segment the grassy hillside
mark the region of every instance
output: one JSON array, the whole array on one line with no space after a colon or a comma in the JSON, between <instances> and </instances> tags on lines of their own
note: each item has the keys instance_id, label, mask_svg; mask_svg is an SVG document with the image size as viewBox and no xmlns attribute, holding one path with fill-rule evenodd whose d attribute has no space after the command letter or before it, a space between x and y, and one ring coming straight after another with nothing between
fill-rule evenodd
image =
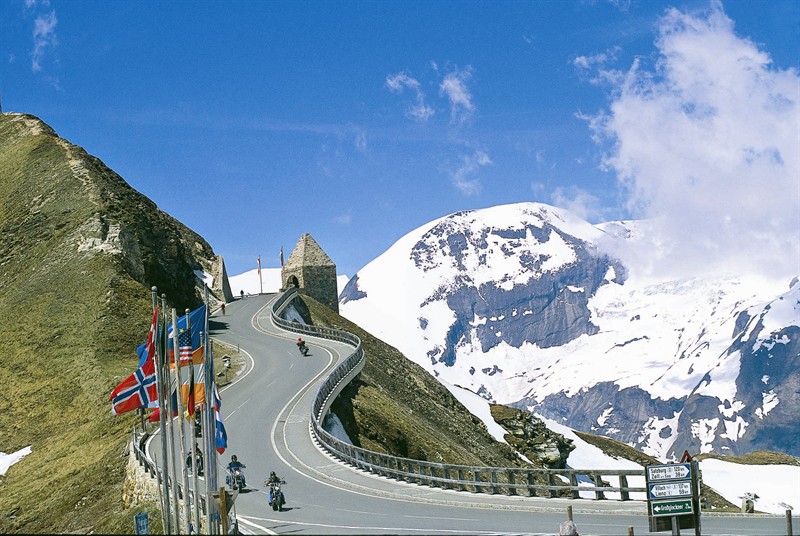
<instances>
[{"instance_id":1,"label":"grassy hillside","mask_svg":"<svg viewBox=\"0 0 800 536\"><path fill-rule=\"evenodd\" d=\"M332 409L341 419L350 438L355 444L373 451L428 461L481 466L522 466L522 462L508 445L497 442L488 432L484 424L451 395L449 391L419 366L406 358L397 350L307 296L303 296L314 324L346 330L360 337L366 353L367 359L364 369L334 402Z\"/></svg>"},{"instance_id":2,"label":"grassy hillside","mask_svg":"<svg viewBox=\"0 0 800 536\"><path fill-rule=\"evenodd\" d=\"M32 452L0 478L0 533L131 532L134 511L124 511L121 502L125 446L135 419L131 414L112 418L108 396L111 389L136 368L135 347L146 339L151 311L149 286L158 285L180 309L197 305L192 268L199 266L191 255L213 255L208 245L158 209L94 157L58 138L48 126L32 116L0 114L0 343L4 351L0 364L0 451L9 453L31 445Z\"/></svg>"}]
</instances>

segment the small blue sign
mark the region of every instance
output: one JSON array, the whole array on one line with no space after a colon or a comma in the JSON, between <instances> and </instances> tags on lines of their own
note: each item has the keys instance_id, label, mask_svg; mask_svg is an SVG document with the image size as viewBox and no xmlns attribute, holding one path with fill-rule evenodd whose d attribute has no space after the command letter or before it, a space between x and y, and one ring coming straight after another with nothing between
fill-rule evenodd
<instances>
[{"instance_id":1,"label":"small blue sign","mask_svg":"<svg viewBox=\"0 0 800 536\"><path fill-rule=\"evenodd\" d=\"M148 515L145 511L145 513L136 514L134 518L135 526L135 534L140 535L149 535L149 524Z\"/></svg>"}]
</instances>

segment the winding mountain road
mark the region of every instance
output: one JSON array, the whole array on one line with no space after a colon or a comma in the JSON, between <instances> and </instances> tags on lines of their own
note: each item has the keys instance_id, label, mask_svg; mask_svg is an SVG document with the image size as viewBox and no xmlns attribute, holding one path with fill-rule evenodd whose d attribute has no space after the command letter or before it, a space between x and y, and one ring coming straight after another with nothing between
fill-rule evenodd
<instances>
[{"instance_id":1,"label":"winding mountain road","mask_svg":"<svg viewBox=\"0 0 800 536\"><path fill-rule=\"evenodd\" d=\"M246 466L247 489L239 494L233 507L242 532L257 534L512 534L555 534L566 517L567 506L573 506L574 520L581 534L627 534L630 526L636 535L649 534L643 501L624 502L496 496L430 488L370 475L334 460L314 443L309 426L311 404L318 385L337 362L353 352L349 345L305 336L311 351L306 357L300 355L294 343L296 336L272 325L269 305L278 295L261 295L238 300L227 305L226 314L216 313L211 322L211 335L219 341L240 347L246 366L230 384L221 389L222 413L228 435L228 450L219 458L219 477L224 483L225 467L234 453ZM785 520L775 517L703 517L703 534L785 534ZM286 504L284 512L275 512L267 505L267 490L263 483L272 470L285 480ZM153 445L149 450L155 457L161 450Z\"/></svg>"}]
</instances>

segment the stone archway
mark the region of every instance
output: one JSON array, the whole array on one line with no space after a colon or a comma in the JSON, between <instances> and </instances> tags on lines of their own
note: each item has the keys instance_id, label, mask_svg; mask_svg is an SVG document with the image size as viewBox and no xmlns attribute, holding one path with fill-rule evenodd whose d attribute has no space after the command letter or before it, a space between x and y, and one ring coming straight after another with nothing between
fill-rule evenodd
<instances>
[{"instance_id":1,"label":"stone archway","mask_svg":"<svg viewBox=\"0 0 800 536\"><path fill-rule=\"evenodd\" d=\"M287 288L293 287L298 288L300 287L299 281L297 277L295 275L291 275L288 279L286 284Z\"/></svg>"}]
</instances>

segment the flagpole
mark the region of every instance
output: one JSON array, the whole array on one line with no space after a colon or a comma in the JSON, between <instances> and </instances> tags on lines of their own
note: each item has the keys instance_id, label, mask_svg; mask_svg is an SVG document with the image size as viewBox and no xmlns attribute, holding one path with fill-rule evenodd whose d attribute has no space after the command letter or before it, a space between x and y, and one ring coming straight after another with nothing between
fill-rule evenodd
<instances>
[{"instance_id":1,"label":"flagpole","mask_svg":"<svg viewBox=\"0 0 800 536\"><path fill-rule=\"evenodd\" d=\"M263 284L261 268L260 255L259 255L257 260L258 264L258 272L260 284L260 294L263 294Z\"/></svg>"},{"instance_id":2,"label":"flagpole","mask_svg":"<svg viewBox=\"0 0 800 536\"><path fill-rule=\"evenodd\" d=\"M195 397L196 389L194 374L194 357L193 353L194 349L192 342L190 348L192 348L190 371L190 392L191 400L187 395L187 405L190 400L193 405L190 414L193 422L191 423L192 437L191 449L193 462L195 465L195 469L193 473L193 487L194 493L193 497L194 509L194 521L197 528L196 532L200 532L199 509L199 502L198 497L199 489L198 485L197 454L197 446L196 439L194 435L195 422L197 417L196 412L197 401ZM187 330L191 337L192 330L188 307L185 311L187 323ZM202 346L202 332L200 332L200 342Z\"/></svg>"},{"instance_id":3,"label":"flagpole","mask_svg":"<svg viewBox=\"0 0 800 536\"><path fill-rule=\"evenodd\" d=\"M175 448L174 425L174 420L173 416L176 410L172 402L171 389L169 389L169 396L167 397L168 411L168 417L167 424L169 431L168 440L169 446L168 446L171 462L172 499L174 506L174 511L175 533L180 534L180 520L177 473L175 461ZM162 310L164 313L164 326L168 325L168 319L166 295L162 293ZM169 357L166 358L166 376L169 380L170 388L172 383L172 377L171 368L169 365ZM164 337L164 352L166 356L169 356L168 345L168 338Z\"/></svg>"},{"instance_id":4,"label":"flagpole","mask_svg":"<svg viewBox=\"0 0 800 536\"><path fill-rule=\"evenodd\" d=\"M185 439L185 430L183 418L182 395L182 386L181 361L179 353L179 346L177 322L175 309L172 307L172 329L173 355L177 355L175 362L175 369L177 377L177 384L178 394L176 402L178 407L177 410L179 417L180 457L181 476L184 492L183 497L186 533L191 534L191 512L189 500L188 473L188 466L186 458ZM197 473L196 458L192 456L193 470Z\"/></svg>"},{"instance_id":5,"label":"flagpole","mask_svg":"<svg viewBox=\"0 0 800 536\"><path fill-rule=\"evenodd\" d=\"M206 459L206 531L210 534L216 534L216 524L212 522L216 508L214 501L210 495L215 491L217 472L217 459L213 456L214 448L214 431L209 425L208 415L210 410L208 404L208 383L206 383L206 388L204 394L205 409L202 416L203 430L203 449ZM206 313L203 320L204 333L207 335L203 341L203 354L206 365L203 371L203 380L207 380L208 376L207 372L209 355L208 350L208 286L203 286L203 302L206 306Z\"/></svg>"},{"instance_id":6,"label":"flagpole","mask_svg":"<svg viewBox=\"0 0 800 536\"><path fill-rule=\"evenodd\" d=\"M157 377L157 385L159 412L159 424L162 435L161 447L162 455L161 487L159 487L159 493L161 496L163 487L162 508L162 522L164 530L164 534L172 534L168 482L168 467L167 440L166 433L164 404L165 400L164 393L165 392L162 350L159 344L160 340L158 326L159 322L157 317L156 336L159 340L154 343L155 353L155 369ZM152 301L154 313L156 313L158 309L157 286L152 286Z\"/></svg>"}]
</instances>

